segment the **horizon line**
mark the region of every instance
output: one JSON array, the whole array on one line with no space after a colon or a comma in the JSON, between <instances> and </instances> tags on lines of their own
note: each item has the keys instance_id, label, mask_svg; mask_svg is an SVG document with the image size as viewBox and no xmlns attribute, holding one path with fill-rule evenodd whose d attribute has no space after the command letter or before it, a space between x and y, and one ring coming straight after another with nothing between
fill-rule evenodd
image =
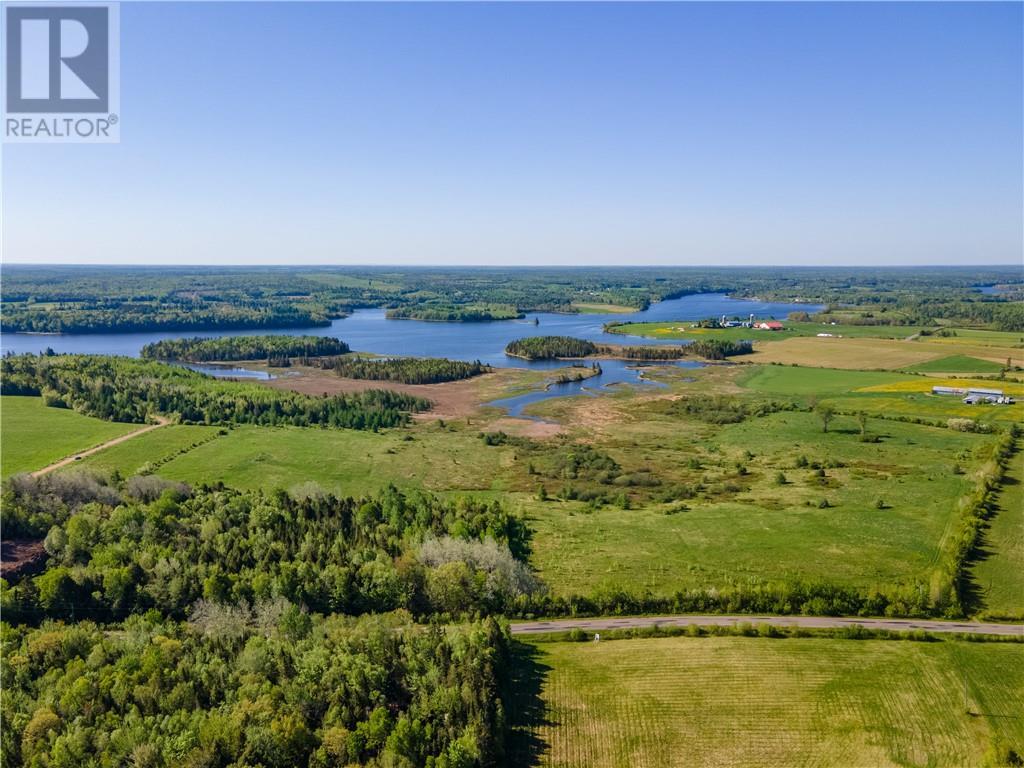
<instances>
[{"instance_id":1,"label":"horizon line","mask_svg":"<svg viewBox=\"0 0 1024 768\"><path fill-rule=\"evenodd\" d=\"M235 268L256 268L260 267L297 269L316 268L426 268L491 269L509 268L514 269L725 269L754 268L861 269L965 268L996 268L1019 267L1024 275L1024 262L964 263L896 264L840 264L830 265L787 263L699 264L627 264L623 263L586 265L568 263L539 265L535 264L468 264L399 262L393 263L243 263L135 263L101 262L78 263L70 262L34 262L0 261L0 267L111 267L144 268L179 267L210 268L224 267Z\"/></svg>"}]
</instances>

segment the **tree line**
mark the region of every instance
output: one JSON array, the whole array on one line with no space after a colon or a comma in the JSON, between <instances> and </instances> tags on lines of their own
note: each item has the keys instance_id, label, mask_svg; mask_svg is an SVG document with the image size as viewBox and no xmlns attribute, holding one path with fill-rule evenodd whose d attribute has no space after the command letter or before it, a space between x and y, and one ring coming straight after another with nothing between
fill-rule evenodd
<instances>
[{"instance_id":1,"label":"tree line","mask_svg":"<svg viewBox=\"0 0 1024 768\"><path fill-rule=\"evenodd\" d=\"M385 316L389 319L409 319L439 322L487 322L523 318L524 314L514 306L502 305L486 305L482 306L464 305L440 305L423 303L388 309Z\"/></svg>"},{"instance_id":2,"label":"tree line","mask_svg":"<svg viewBox=\"0 0 1024 768\"><path fill-rule=\"evenodd\" d=\"M333 357L314 361L313 364L321 368L333 370L340 376L345 378L388 381L409 384L429 384L468 379L488 372L492 369L478 360L473 362L457 361L444 358L401 358L371 359L359 357Z\"/></svg>"},{"instance_id":3,"label":"tree line","mask_svg":"<svg viewBox=\"0 0 1024 768\"><path fill-rule=\"evenodd\" d=\"M3 591L4 620L37 622L43 617L69 619L77 616L110 621L151 610L181 619L198 600L235 605L281 598L319 613L359 614L407 609L417 616L509 613L517 598L540 591L541 585L525 563L530 547L530 532L523 520L499 503L464 499L448 501L426 494L405 494L390 486L366 498L338 498L318 490L291 493L240 492L219 486L194 489L154 477L105 484L87 476L79 479L20 476L9 481L4 493L5 523L12 532L36 533L45 528L46 570Z\"/></svg>"},{"instance_id":4,"label":"tree line","mask_svg":"<svg viewBox=\"0 0 1024 768\"><path fill-rule=\"evenodd\" d=\"M275 335L233 336L210 338L199 337L165 340L146 344L141 351L141 356L146 359L196 362L219 361L266 360L273 358L312 357L347 354L350 346L337 338L317 336L296 336L277 334Z\"/></svg>"},{"instance_id":5,"label":"tree line","mask_svg":"<svg viewBox=\"0 0 1024 768\"><path fill-rule=\"evenodd\" d=\"M93 355L9 355L0 360L0 390L3 394L41 395L49 406L70 408L78 412L107 420L143 423L156 414L176 416L182 423L284 425L374 430L407 424L410 413L429 409L430 401L390 390L376 390L319 397L272 389L255 384L223 381L174 365L136 359Z\"/></svg>"},{"instance_id":6,"label":"tree line","mask_svg":"<svg viewBox=\"0 0 1024 768\"><path fill-rule=\"evenodd\" d=\"M598 355L633 360L651 361L680 359L685 357L694 356L721 361L727 357L748 354L753 351L752 342L714 339L702 340L679 346L659 345L624 346L595 344L591 341L564 336L538 336L514 340L507 345L505 351L507 355L533 360L572 359Z\"/></svg>"}]
</instances>

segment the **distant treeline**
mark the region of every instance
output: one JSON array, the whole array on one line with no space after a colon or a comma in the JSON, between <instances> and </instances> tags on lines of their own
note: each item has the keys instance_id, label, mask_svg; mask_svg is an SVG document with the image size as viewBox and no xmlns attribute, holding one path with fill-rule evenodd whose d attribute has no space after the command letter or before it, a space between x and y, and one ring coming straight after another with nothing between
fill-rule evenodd
<instances>
[{"instance_id":1,"label":"distant treeline","mask_svg":"<svg viewBox=\"0 0 1024 768\"><path fill-rule=\"evenodd\" d=\"M523 358L529 360L549 360L563 358L581 358L596 354L599 347L590 341L564 336L538 336L514 340L506 346L505 351L507 355Z\"/></svg>"},{"instance_id":2,"label":"distant treeline","mask_svg":"<svg viewBox=\"0 0 1024 768\"><path fill-rule=\"evenodd\" d=\"M687 345L673 346L663 345L619 346L601 345L585 340L562 336L540 336L514 340L505 347L506 354L531 360L571 359L599 355L626 359L650 361L679 359L694 356L715 360L721 360L727 357L752 353L752 342L713 339L696 341Z\"/></svg>"},{"instance_id":3,"label":"distant treeline","mask_svg":"<svg viewBox=\"0 0 1024 768\"><path fill-rule=\"evenodd\" d=\"M411 358L369 359L357 357L347 358L333 357L314 362L320 367L333 370L340 376L348 378L396 382L410 384L431 384L466 379L489 372L492 368L478 361L472 362L456 361L443 358Z\"/></svg>"},{"instance_id":4,"label":"distant treeline","mask_svg":"<svg viewBox=\"0 0 1024 768\"><path fill-rule=\"evenodd\" d=\"M502 765L511 687L510 637L494 619L441 629L419 627L403 612L358 618L311 615L280 598L249 606L199 606L188 623L145 614L108 627L86 620L71 624L49 622L38 628L5 626L2 756L5 766L235 766L278 768L345 766L429 766L436 768L481 768Z\"/></svg>"},{"instance_id":5,"label":"distant treeline","mask_svg":"<svg viewBox=\"0 0 1024 768\"><path fill-rule=\"evenodd\" d=\"M266 328L304 328L330 325L331 318L342 317L342 313L298 307L288 303L277 302L264 307L251 307L220 303L214 305L134 303L113 301L109 302L88 302L44 311L31 306L4 304L4 329L11 332L58 333L66 334L151 332L261 329Z\"/></svg>"},{"instance_id":6,"label":"distant treeline","mask_svg":"<svg viewBox=\"0 0 1024 768\"><path fill-rule=\"evenodd\" d=\"M873 314L878 323L927 327L939 319L1007 330L1024 330L1024 305L1010 301L1014 294L990 295L979 293L977 286L1020 282L1020 267L918 268L672 268L597 268L587 269L443 268L426 269L306 267L302 268L227 267L150 269L135 267L33 267L4 265L2 307L6 331L66 332L191 331L225 329L321 326L360 307L389 307L391 317L464 322L496 320L522 316L526 312L576 312L575 304L609 304L644 309L654 302L700 293L725 293L732 296L828 305L838 313L848 308Z\"/></svg>"},{"instance_id":7,"label":"distant treeline","mask_svg":"<svg viewBox=\"0 0 1024 768\"><path fill-rule=\"evenodd\" d=\"M7 483L3 497L6 528L13 534L46 535L47 566L43 574L23 580L3 597L4 621L81 617L109 620L154 609L166 616L183 617L197 600L235 605L280 597L316 612L357 614L406 609L417 615L443 613L456 618L465 614L509 612L519 598L538 591L540 584L525 563L531 534L523 520L498 502L469 499L450 501L419 493L406 495L391 486L366 499L336 498L314 486L290 494L235 491L219 487L195 489L152 476L129 479L122 487L104 484L89 476L55 478L21 475Z\"/></svg>"},{"instance_id":8,"label":"distant treeline","mask_svg":"<svg viewBox=\"0 0 1024 768\"><path fill-rule=\"evenodd\" d=\"M521 318L525 315L514 306L489 305L485 306L463 306L445 305L415 304L409 306L390 309L386 312L387 319L411 319L425 321L450 322L486 322Z\"/></svg>"},{"instance_id":9,"label":"distant treeline","mask_svg":"<svg viewBox=\"0 0 1024 768\"><path fill-rule=\"evenodd\" d=\"M108 420L141 423L157 414L177 416L182 423L284 425L363 429L374 429L399 426L408 422L410 413L429 409L429 401L389 390L374 390L319 398L247 383L221 381L178 366L129 358L83 355L5 356L0 363L0 393L20 395L41 395L49 406L72 408L80 413Z\"/></svg>"},{"instance_id":10,"label":"distant treeline","mask_svg":"<svg viewBox=\"0 0 1024 768\"><path fill-rule=\"evenodd\" d=\"M236 336L213 338L196 337L161 341L148 344L141 349L141 356L148 359L195 362L217 361L264 360L275 358L308 357L346 354L349 350L348 345L336 338L315 336L280 335Z\"/></svg>"}]
</instances>

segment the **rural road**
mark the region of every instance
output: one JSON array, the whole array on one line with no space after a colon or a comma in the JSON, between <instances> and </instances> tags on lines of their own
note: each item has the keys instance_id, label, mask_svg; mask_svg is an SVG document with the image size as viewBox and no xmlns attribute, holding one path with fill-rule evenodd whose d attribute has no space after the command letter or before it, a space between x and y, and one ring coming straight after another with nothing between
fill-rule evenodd
<instances>
[{"instance_id":1,"label":"rural road","mask_svg":"<svg viewBox=\"0 0 1024 768\"><path fill-rule=\"evenodd\" d=\"M741 623L756 624L770 624L778 627L839 628L857 625L874 630L905 631L921 630L936 633L955 633L1015 636L1024 638L1024 624L1005 624L908 619L854 618L802 616L705 615L679 615L673 616L590 618L542 620L510 623L511 634L534 634L575 630L602 631L659 626L686 626L692 624L703 626L734 626Z\"/></svg>"},{"instance_id":2,"label":"rural road","mask_svg":"<svg viewBox=\"0 0 1024 768\"><path fill-rule=\"evenodd\" d=\"M170 420L163 417L156 417L158 423L150 425L110 440L94 447L74 454L47 466L37 471L31 473L32 477L39 477L60 468L74 463L79 459L96 453L118 444L169 424Z\"/></svg>"}]
</instances>

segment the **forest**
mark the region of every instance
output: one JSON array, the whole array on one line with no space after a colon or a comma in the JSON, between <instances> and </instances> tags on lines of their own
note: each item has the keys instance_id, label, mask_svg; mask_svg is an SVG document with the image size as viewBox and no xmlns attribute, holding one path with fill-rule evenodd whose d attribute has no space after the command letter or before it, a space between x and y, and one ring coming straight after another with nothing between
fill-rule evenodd
<instances>
[{"instance_id":1,"label":"forest","mask_svg":"<svg viewBox=\"0 0 1024 768\"><path fill-rule=\"evenodd\" d=\"M7 355L0 362L1 388L2 394L41 395L48 406L69 408L105 420L144 423L155 415L173 416L183 423L285 425L375 430L407 424L410 413L428 410L430 401L390 390L375 390L321 397L314 397L250 384L222 381L179 366L128 358L82 355Z\"/></svg>"},{"instance_id":2,"label":"forest","mask_svg":"<svg viewBox=\"0 0 1024 768\"><path fill-rule=\"evenodd\" d=\"M539 336L514 340L506 346L505 353L511 356L523 358L529 360L550 360L564 358L581 358L598 354L598 346L590 341L563 336Z\"/></svg>"},{"instance_id":3,"label":"forest","mask_svg":"<svg viewBox=\"0 0 1024 768\"><path fill-rule=\"evenodd\" d=\"M389 309L386 314L387 319L411 319L424 321L445 322L487 322L522 318L525 315L514 306L504 305L463 306L449 305L417 304L412 306Z\"/></svg>"},{"instance_id":4,"label":"forest","mask_svg":"<svg viewBox=\"0 0 1024 768\"><path fill-rule=\"evenodd\" d=\"M593 356L603 356L631 360L654 361L679 359L692 356L721 361L727 357L752 353L752 342L715 339L701 339L680 346L658 345L624 346L612 345L599 345L589 341L565 336L539 336L514 340L507 345L505 351L507 355L533 360L571 359Z\"/></svg>"},{"instance_id":5,"label":"forest","mask_svg":"<svg viewBox=\"0 0 1024 768\"><path fill-rule=\"evenodd\" d=\"M365 499L337 498L314 487L301 487L293 493L238 492L219 486L194 489L149 475L111 482L86 475L57 479L17 476L4 489L5 524L12 535L44 535L48 560L44 573L3 590L4 620L16 622L82 616L108 621L155 609L163 615L183 619L199 600L230 605L254 604L282 598L317 613L363 614L404 609L419 617L510 613L526 597L543 589L524 561L530 550L530 532L523 520L498 503L470 499L444 500L423 493L405 494L390 486Z\"/></svg>"},{"instance_id":6,"label":"forest","mask_svg":"<svg viewBox=\"0 0 1024 768\"><path fill-rule=\"evenodd\" d=\"M188 362L265 360L297 357L304 358L345 354L349 352L348 345L336 338L319 336L259 335L209 338L196 337L166 340L150 343L142 347L141 356L147 359Z\"/></svg>"},{"instance_id":7,"label":"forest","mask_svg":"<svg viewBox=\"0 0 1024 768\"><path fill-rule=\"evenodd\" d=\"M282 598L252 606L198 605L187 622L161 617L154 612L131 616L122 623L102 626L86 619L70 625L46 621L40 627L3 625L3 706L0 710L0 754L3 764L53 768L76 768L87 765L130 765L145 768L255 766L286 768L349 765L454 768L501 764L509 696L509 635L493 618L448 629L415 625L405 611L354 618L311 614Z\"/></svg>"},{"instance_id":8,"label":"forest","mask_svg":"<svg viewBox=\"0 0 1024 768\"><path fill-rule=\"evenodd\" d=\"M312 362L318 367L334 370L340 377L395 382L409 384L432 384L467 379L489 372L492 368L478 361L470 362L458 361L442 358L404 358L370 359L357 357L332 357Z\"/></svg>"},{"instance_id":9,"label":"forest","mask_svg":"<svg viewBox=\"0 0 1024 768\"><path fill-rule=\"evenodd\" d=\"M3 265L5 330L66 333L277 328L323 326L359 307L384 307L394 316L429 320L480 321L519 316L526 312L577 312L576 304L597 303L643 310L655 302L695 293L725 293L732 296L827 305L831 312L851 308L884 316L884 322L899 325L931 324L938 320L990 326L998 330L1024 330L1024 312L1010 300L1014 294L990 295L979 292L981 285L1020 285L1020 271L1012 267L878 268L757 267L733 268L552 268L548 269L456 268L246 268L36 267Z\"/></svg>"}]
</instances>

